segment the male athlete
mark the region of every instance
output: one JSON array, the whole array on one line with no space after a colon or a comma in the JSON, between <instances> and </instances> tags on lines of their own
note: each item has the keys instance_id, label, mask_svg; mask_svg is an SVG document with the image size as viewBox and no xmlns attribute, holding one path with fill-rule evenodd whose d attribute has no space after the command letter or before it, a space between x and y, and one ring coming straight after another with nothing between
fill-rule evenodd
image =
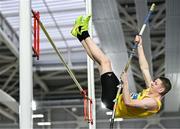
<instances>
[{"instance_id":1,"label":"male athlete","mask_svg":"<svg viewBox=\"0 0 180 129\"><path fill-rule=\"evenodd\" d=\"M143 45L141 37L141 36L136 35L134 42L138 44L137 52L138 51L139 62L142 73L147 87L147 89L144 89L142 92L138 93L130 93L129 89L128 88L128 84L127 73L123 73L122 77L121 75L121 79L123 82L123 88L121 93L119 96L119 98L115 115L117 116L115 117L127 118L146 117L157 113L161 108L162 103L162 99L167 92L171 89L171 84L169 79L164 77L159 77L153 81L150 75L149 68L147 61L144 54ZM78 39L82 44L90 58L96 62L98 63L100 75L101 75L102 93L102 98L101 96L102 101L106 106L109 109L113 110L113 106L114 104L113 100L115 99L117 91L117 87L120 83L118 78L116 76L112 70L111 63L109 59L94 42L90 37L88 31L88 24L91 17L92 16L85 16L87 17L79 16L76 20L73 28L71 32L72 35L78 38Z\"/></svg>"}]
</instances>

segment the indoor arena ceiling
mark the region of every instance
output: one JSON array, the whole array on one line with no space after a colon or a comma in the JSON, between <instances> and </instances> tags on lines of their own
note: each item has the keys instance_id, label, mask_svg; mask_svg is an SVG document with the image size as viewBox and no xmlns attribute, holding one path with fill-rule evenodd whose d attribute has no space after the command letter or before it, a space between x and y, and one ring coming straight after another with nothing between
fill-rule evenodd
<instances>
[{"instance_id":1,"label":"indoor arena ceiling","mask_svg":"<svg viewBox=\"0 0 180 129\"><path fill-rule=\"evenodd\" d=\"M72 28L75 18L80 15L85 15L85 0L32 0L32 10L40 12L40 18L56 45L63 54L67 63L73 71L83 88L87 88L87 62L86 53L77 39L71 36L70 31ZM77 99L82 98L77 88L61 62L50 44L41 30L40 39L40 59L38 60L33 57L34 79L34 99L37 101L48 101L55 100L53 101L68 99ZM19 66L18 61L19 57L18 53L19 43L19 0L1 0L0 3L0 65L0 83L1 89L14 98L19 102ZM166 11L165 6L165 0L149 0L145 7L150 8L150 6L154 1L156 7L146 32L145 39L149 44L146 45L144 49L148 51L148 58L151 59L151 66L152 74L157 77L165 74L165 18ZM137 33L142 23L142 18L140 15L147 11L146 8L140 8L141 4L132 0L117 0L117 7L122 27L122 31L124 36L127 55L132 46L132 42L134 37ZM131 70L137 91L140 91L145 86L139 68L137 55L135 55L132 61ZM104 45L101 39L107 38L103 31L98 31L104 28L98 28L95 23L99 20L93 17L93 38L99 46L108 47ZM100 99L101 91L99 76L96 64L95 67L95 86L96 98ZM113 42L113 37L108 40ZM102 8L106 6L102 6Z\"/></svg>"}]
</instances>

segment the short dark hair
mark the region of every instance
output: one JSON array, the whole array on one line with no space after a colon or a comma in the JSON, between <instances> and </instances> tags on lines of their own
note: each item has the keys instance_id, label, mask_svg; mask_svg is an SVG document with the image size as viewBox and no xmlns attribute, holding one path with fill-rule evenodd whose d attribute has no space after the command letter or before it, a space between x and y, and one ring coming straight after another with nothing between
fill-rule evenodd
<instances>
[{"instance_id":1,"label":"short dark hair","mask_svg":"<svg viewBox=\"0 0 180 129\"><path fill-rule=\"evenodd\" d=\"M165 90L160 94L163 96L170 91L172 86L170 80L168 78L164 77L159 77L159 78L162 82L162 83L165 88Z\"/></svg>"}]
</instances>

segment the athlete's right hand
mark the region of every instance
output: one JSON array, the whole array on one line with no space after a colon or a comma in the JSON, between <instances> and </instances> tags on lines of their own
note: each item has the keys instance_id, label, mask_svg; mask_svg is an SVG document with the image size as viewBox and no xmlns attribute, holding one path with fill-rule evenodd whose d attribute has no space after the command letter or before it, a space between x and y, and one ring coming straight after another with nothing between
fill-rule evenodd
<instances>
[{"instance_id":1,"label":"athlete's right hand","mask_svg":"<svg viewBox=\"0 0 180 129\"><path fill-rule=\"evenodd\" d=\"M135 39L134 40L135 43L139 45L138 46L142 45L142 39L140 35L136 35Z\"/></svg>"}]
</instances>

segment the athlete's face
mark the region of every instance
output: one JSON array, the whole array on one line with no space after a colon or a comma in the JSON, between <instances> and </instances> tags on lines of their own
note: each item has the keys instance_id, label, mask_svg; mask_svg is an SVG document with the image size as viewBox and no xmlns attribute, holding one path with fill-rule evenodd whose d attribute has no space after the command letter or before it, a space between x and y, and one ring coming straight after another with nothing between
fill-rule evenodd
<instances>
[{"instance_id":1,"label":"athlete's face","mask_svg":"<svg viewBox=\"0 0 180 129\"><path fill-rule=\"evenodd\" d=\"M155 80L151 82L151 89L155 92L156 92L160 93L164 91L164 87L161 80L158 78L159 79L155 79Z\"/></svg>"}]
</instances>

